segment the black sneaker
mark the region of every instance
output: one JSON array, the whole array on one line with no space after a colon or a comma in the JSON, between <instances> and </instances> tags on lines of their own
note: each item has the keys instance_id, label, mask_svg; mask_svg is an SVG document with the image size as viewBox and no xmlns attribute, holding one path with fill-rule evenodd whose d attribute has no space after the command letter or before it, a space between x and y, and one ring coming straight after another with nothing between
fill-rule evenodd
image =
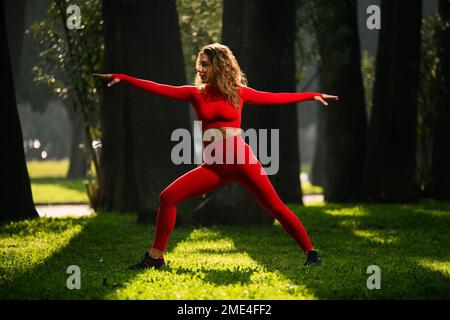
<instances>
[{"instance_id":1,"label":"black sneaker","mask_svg":"<svg viewBox=\"0 0 450 320\"><path fill-rule=\"evenodd\" d=\"M305 263L305 266L309 265L314 264L318 266L321 264L321 260L316 250L313 249L308 252L307 259Z\"/></svg>"},{"instance_id":2,"label":"black sneaker","mask_svg":"<svg viewBox=\"0 0 450 320\"><path fill-rule=\"evenodd\" d=\"M149 254L149 252L145 252L144 256L143 256L141 261L133 265L129 265L129 269L133 270L150 268L155 267L153 268L159 269L164 268L165 264L164 259L158 259L152 258Z\"/></svg>"}]
</instances>

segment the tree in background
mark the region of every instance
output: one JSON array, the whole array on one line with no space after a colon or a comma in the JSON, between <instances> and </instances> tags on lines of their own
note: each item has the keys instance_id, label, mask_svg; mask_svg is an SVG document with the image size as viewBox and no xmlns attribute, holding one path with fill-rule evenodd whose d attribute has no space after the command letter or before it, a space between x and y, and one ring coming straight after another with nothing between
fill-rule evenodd
<instances>
[{"instance_id":1,"label":"tree in background","mask_svg":"<svg viewBox=\"0 0 450 320\"><path fill-rule=\"evenodd\" d=\"M34 69L36 82L46 84L60 99L70 101L71 112L82 124L86 140L85 148L88 165L89 181L87 188L88 195L92 206L96 207L99 185L98 177L99 173L99 157L98 153L100 134L98 121L99 89L102 83L93 79L92 72L101 68L103 61L103 26L101 18L100 0L85 0L79 3L81 15L81 24L79 29L70 30L67 26L67 9L72 3L68 0L53 0L49 2L48 19L33 23L28 32L41 49L39 64ZM94 172L90 170L92 165Z\"/></svg>"},{"instance_id":2,"label":"tree in background","mask_svg":"<svg viewBox=\"0 0 450 320\"><path fill-rule=\"evenodd\" d=\"M311 15L311 20L314 26L320 57L320 75L322 92L338 95L341 99L338 103L320 112L319 121L323 120L324 140L325 145L323 149L325 161L324 168L324 184L325 200L332 202L343 202L352 201L360 186L365 150L367 123L363 83L361 71L361 63L360 48L357 25L356 1L352 0L330 2L326 1L316 1L309 3Z\"/></svg>"},{"instance_id":3,"label":"tree in background","mask_svg":"<svg viewBox=\"0 0 450 320\"><path fill-rule=\"evenodd\" d=\"M290 92L296 91L296 70L294 45L295 37L295 1L287 1L280 3L272 1L224 1L222 33L222 43L230 47L248 78L250 86L260 90L279 92L285 91ZM269 177L283 200L302 203L299 176L300 166L298 145L297 110L295 105L284 106L244 107L242 115L242 126L244 130L251 128L257 130L261 128L268 129L276 128L280 130L280 154L279 171L277 175ZM226 224L273 224L273 218L253 199L249 193L236 183L232 183L208 195L201 207L196 212L197 216L196 220L209 224L221 223Z\"/></svg>"},{"instance_id":4,"label":"tree in background","mask_svg":"<svg viewBox=\"0 0 450 320\"><path fill-rule=\"evenodd\" d=\"M7 28L9 50L10 54L10 59L12 67L12 73L13 75L15 88L18 88L19 84L19 76L21 67L20 62L23 44L23 38L25 23L26 0L19 0L15 1L5 1L5 16Z\"/></svg>"},{"instance_id":5,"label":"tree in background","mask_svg":"<svg viewBox=\"0 0 450 320\"><path fill-rule=\"evenodd\" d=\"M450 110L450 3L444 0L440 0L439 5L440 27L437 32L438 46L438 51L437 56L439 60L439 64L436 73L436 84L439 91L437 98L435 107L436 111L436 121L434 125L432 155L431 193L433 197L442 200L450 200Z\"/></svg>"},{"instance_id":6,"label":"tree in background","mask_svg":"<svg viewBox=\"0 0 450 320\"><path fill-rule=\"evenodd\" d=\"M439 43L438 35L441 28L444 28L440 15L436 12L428 17L423 19L421 33L422 42L421 47L420 80L418 95L417 154L416 185L421 195L427 197L431 196L431 176L433 151L433 134L438 118L437 107L438 101L444 91L440 86L438 78L441 74L440 70Z\"/></svg>"},{"instance_id":7,"label":"tree in background","mask_svg":"<svg viewBox=\"0 0 450 320\"><path fill-rule=\"evenodd\" d=\"M170 99L136 89L125 84L120 84L112 88L106 88L103 82L103 101L101 113L102 132L101 185L100 208L106 211L138 211L138 221L155 223L160 193L176 178L193 168L193 165L176 165L171 162L171 150L176 142L170 143L173 130L182 128L189 130L191 122L189 107L186 103ZM105 25L105 63L103 67L104 73L124 73L134 77L141 78L172 85L185 85L186 80L175 0L167 1L108 1L103 1L103 17ZM186 216L180 207L179 221Z\"/></svg>"},{"instance_id":8,"label":"tree in background","mask_svg":"<svg viewBox=\"0 0 450 320\"><path fill-rule=\"evenodd\" d=\"M184 59L186 71L186 77L189 83L193 83L195 75L195 65L197 54L202 47L208 44L220 41L222 28L222 0L176 0L177 6Z\"/></svg>"},{"instance_id":9,"label":"tree in background","mask_svg":"<svg viewBox=\"0 0 450 320\"><path fill-rule=\"evenodd\" d=\"M400 1L384 0L381 5L381 26L376 63L376 75L373 96L373 104L363 178L363 187L364 197L370 201L410 201L416 199L415 177L416 159L417 101L420 52L420 37L422 0L415 0L408 3L408 15L404 11L404 2Z\"/></svg>"},{"instance_id":10,"label":"tree in background","mask_svg":"<svg viewBox=\"0 0 450 320\"><path fill-rule=\"evenodd\" d=\"M28 171L26 166L20 120L18 116L11 62L10 63L8 40L6 28L4 2L0 2L0 36L1 46L0 69L2 84L1 104L2 106L2 121L0 137L2 149L0 170L3 183L5 187L0 194L0 220L14 220L38 217L33 201Z\"/></svg>"}]
</instances>

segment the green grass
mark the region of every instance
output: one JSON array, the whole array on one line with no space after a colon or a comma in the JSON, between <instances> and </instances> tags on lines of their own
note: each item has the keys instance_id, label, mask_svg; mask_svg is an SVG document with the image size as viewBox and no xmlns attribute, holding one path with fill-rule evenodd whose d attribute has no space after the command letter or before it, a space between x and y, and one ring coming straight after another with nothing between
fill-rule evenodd
<instances>
[{"instance_id":1,"label":"green grass","mask_svg":"<svg viewBox=\"0 0 450 320\"><path fill-rule=\"evenodd\" d=\"M64 159L62 160L30 161L26 163L29 173L34 202L37 203L87 203L88 199L82 179L67 179L65 178L69 165L69 159Z\"/></svg>"},{"instance_id":2,"label":"green grass","mask_svg":"<svg viewBox=\"0 0 450 320\"><path fill-rule=\"evenodd\" d=\"M333 205L305 207L289 205L303 222L322 257L322 267L303 267L305 256L277 222L274 226L230 227L206 227L177 226L171 236L165 256L170 265L164 270L129 271L126 266L135 262L152 241L153 227L135 223L135 215L97 214L89 217L60 219L43 218L0 225L0 298L5 299L450 299L450 204L429 201L414 205ZM378 265L381 269L381 290L370 290L366 288L367 277L366 268L371 265ZM81 270L81 290L66 289L67 269L69 265L78 265Z\"/></svg>"},{"instance_id":3,"label":"green grass","mask_svg":"<svg viewBox=\"0 0 450 320\"><path fill-rule=\"evenodd\" d=\"M302 183L301 186L303 195L320 194L324 193L323 192L323 188L322 187L313 185L309 183Z\"/></svg>"},{"instance_id":4,"label":"green grass","mask_svg":"<svg viewBox=\"0 0 450 320\"><path fill-rule=\"evenodd\" d=\"M27 168L31 179L40 178L63 178L66 176L69 166L69 159L63 159L61 160L56 160L34 161L27 161Z\"/></svg>"}]
</instances>

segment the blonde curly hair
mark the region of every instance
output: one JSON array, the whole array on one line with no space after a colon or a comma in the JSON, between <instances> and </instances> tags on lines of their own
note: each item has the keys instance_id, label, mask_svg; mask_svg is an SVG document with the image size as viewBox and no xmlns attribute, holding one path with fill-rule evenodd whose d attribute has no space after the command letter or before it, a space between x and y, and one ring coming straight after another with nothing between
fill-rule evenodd
<instances>
[{"instance_id":1,"label":"blonde curly hair","mask_svg":"<svg viewBox=\"0 0 450 320\"><path fill-rule=\"evenodd\" d=\"M200 62L201 56L204 55L208 56L212 68L213 76L212 82L220 91L228 101L231 104L237 109L240 107L241 101L238 90L240 86L247 86L247 80L231 50L225 45L217 43L213 43L205 46L200 50L197 57L196 66L198 67ZM197 72L195 79L195 84L198 89L203 90L205 86Z\"/></svg>"}]
</instances>

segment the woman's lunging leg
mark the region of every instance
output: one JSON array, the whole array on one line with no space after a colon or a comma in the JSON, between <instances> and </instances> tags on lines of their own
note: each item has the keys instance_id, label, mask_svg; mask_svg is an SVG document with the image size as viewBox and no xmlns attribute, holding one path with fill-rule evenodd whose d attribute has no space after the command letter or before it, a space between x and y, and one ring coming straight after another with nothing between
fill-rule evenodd
<instances>
[{"instance_id":1,"label":"woman's lunging leg","mask_svg":"<svg viewBox=\"0 0 450 320\"><path fill-rule=\"evenodd\" d=\"M271 213L274 218L280 222L283 227L306 253L313 248L309 237L303 225L297 216L285 205L276 192L267 175L261 173L262 167L258 160L255 164L245 164L239 165L239 170L238 181L251 193L258 203L270 213Z\"/></svg>"},{"instance_id":2,"label":"woman's lunging leg","mask_svg":"<svg viewBox=\"0 0 450 320\"><path fill-rule=\"evenodd\" d=\"M155 233L151 251L149 252L153 257L155 253L163 253L172 231L175 225L176 219L176 206L185 200L212 191L224 183L223 179L215 172L204 165L202 165L194 169L179 177L160 193L159 205L155 229Z\"/></svg>"}]
</instances>

